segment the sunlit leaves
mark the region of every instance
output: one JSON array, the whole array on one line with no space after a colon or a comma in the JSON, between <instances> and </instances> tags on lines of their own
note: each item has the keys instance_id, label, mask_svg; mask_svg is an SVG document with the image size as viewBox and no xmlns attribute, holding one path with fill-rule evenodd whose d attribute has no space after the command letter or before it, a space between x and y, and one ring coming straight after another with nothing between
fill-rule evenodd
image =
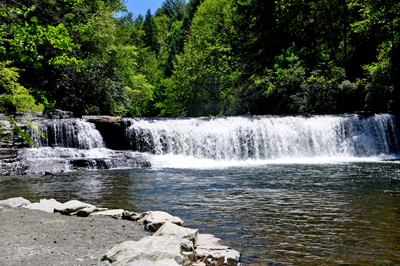
<instances>
[{"instance_id":1,"label":"sunlit leaves","mask_svg":"<svg viewBox=\"0 0 400 266\"><path fill-rule=\"evenodd\" d=\"M18 69L13 67L7 67L12 63L8 61L9 62L0 62L0 89L2 94L0 94L0 105L2 109L6 104L10 104L14 105L19 112L38 111L44 110L42 105L37 105L34 98L30 95L29 90L24 87L18 83L19 76ZM1 110L3 112L7 110Z\"/></svg>"},{"instance_id":2,"label":"sunlit leaves","mask_svg":"<svg viewBox=\"0 0 400 266\"><path fill-rule=\"evenodd\" d=\"M19 8L13 7L8 7L1 5L2 10L6 10L2 14L2 18L11 18L10 20L6 20L8 23L1 25L1 31L2 49L0 50L2 58L15 61L19 61L37 68L41 67L44 56L40 51L40 47L48 44L55 49L60 51L62 55L55 58L50 58L47 63L52 64L56 64L58 67L69 64L82 65L82 62L73 58L69 58L65 52L71 52L73 48L79 48L70 37L68 31L62 23L56 26L42 25L37 17L31 15L30 13L36 11L34 6L29 8L23 5ZM24 17L24 19L15 19L19 17Z\"/></svg>"}]
</instances>

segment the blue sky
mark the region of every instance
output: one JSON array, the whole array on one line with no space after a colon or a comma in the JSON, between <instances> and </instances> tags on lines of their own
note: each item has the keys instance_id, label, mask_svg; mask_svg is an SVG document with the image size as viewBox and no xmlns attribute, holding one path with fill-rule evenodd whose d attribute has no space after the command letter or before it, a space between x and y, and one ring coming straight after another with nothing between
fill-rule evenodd
<instances>
[{"instance_id":1,"label":"blue sky","mask_svg":"<svg viewBox=\"0 0 400 266\"><path fill-rule=\"evenodd\" d=\"M164 1L165 0L126 0L125 4L129 12L133 13L135 17L141 14L145 16L147 11L150 7L152 13L153 15L160 6L161 8L161 6Z\"/></svg>"}]
</instances>

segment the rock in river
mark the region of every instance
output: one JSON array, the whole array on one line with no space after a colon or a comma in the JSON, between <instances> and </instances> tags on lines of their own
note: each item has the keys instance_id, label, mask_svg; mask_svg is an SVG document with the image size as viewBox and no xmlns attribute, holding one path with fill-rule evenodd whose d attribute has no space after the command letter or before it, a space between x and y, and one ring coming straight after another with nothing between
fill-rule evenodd
<instances>
[{"instance_id":1,"label":"rock in river","mask_svg":"<svg viewBox=\"0 0 400 266\"><path fill-rule=\"evenodd\" d=\"M164 225L159 228L154 235L155 236L169 235L173 235L177 236L181 238L190 240L194 245L195 246L196 244L199 231L198 229L194 229L186 228L179 226L168 221L164 223Z\"/></svg>"},{"instance_id":2,"label":"rock in river","mask_svg":"<svg viewBox=\"0 0 400 266\"><path fill-rule=\"evenodd\" d=\"M145 212L141 214L137 221L143 223L150 231L155 232L167 221L180 226L185 227L185 222L178 217L174 216L162 211L148 211L150 212Z\"/></svg>"},{"instance_id":3,"label":"rock in river","mask_svg":"<svg viewBox=\"0 0 400 266\"><path fill-rule=\"evenodd\" d=\"M191 241L174 236L149 236L137 241L127 241L117 245L107 252L103 259L111 262L113 266L121 266L130 263L134 263L137 261L148 260L153 262L174 259L180 266L184 263L186 259L181 253L183 251L191 251L195 250Z\"/></svg>"}]
</instances>

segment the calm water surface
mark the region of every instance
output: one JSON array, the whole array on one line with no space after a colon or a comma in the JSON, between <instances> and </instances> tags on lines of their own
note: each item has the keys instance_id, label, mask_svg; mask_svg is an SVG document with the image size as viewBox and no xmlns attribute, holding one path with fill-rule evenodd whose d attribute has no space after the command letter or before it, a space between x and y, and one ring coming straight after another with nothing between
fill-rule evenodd
<instances>
[{"instance_id":1,"label":"calm water surface","mask_svg":"<svg viewBox=\"0 0 400 266\"><path fill-rule=\"evenodd\" d=\"M285 165L268 165L252 167L231 167L223 169L196 170L192 169L146 169L81 172L71 172L56 176L35 176L0 179L0 199L21 196L33 201L45 198L54 198L62 202L72 199L77 199L103 207L118 208L139 212L150 210L163 210L180 217L186 222L188 227L199 228L202 233L211 233L228 242L230 246L242 252L242 261L244 265L400 265L400 163L350 163L349 164Z\"/></svg>"}]
</instances>

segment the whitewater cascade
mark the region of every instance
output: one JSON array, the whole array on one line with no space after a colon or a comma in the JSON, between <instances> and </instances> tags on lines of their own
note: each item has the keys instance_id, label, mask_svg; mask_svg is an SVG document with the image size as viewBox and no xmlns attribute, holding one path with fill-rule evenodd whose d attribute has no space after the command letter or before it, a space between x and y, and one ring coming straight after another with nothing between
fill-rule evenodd
<instances>
[{"instance_id":1,"label":"whitewater cascade","mask_svg":"<svg viewBox=\"0 0 400 266\"><path fill-rule=\"evenodd\" d=\"M7 169L9 174L53 174L67 171L97 169L134 168L147 167L151 166L146 157L135 152L123 150L112 150L107 148L102 136L93 123L91 123L83 119L54 119L35 121L35 124L40 125L37 131L30 129L30 133L34 142L39 148L27 148L19 151L19 155L17 161L7 164L3 164L2 167Z\"/></svg>"},{"instance_id":2,"label":"whitewater cascade","mask_svg":"<svg viewBox=\"0 0 400 266\"><path fill-rule=\"evenodd\" d=\"M30 133L35 143L39 148L44 147L59 147L83 149L87 150L97 148L105 148L102 136L96 129L94 124L89 123L82 119L64 119L62 120L56 119L46 120L38 122L40 125L39 129L44 136L44 138L42 137L31 129Z\"/></svg>"},{"instance_id":3,"label":"whitewater cascade","mask_svg":"<svg viewBox=\"0 0 400 266\"><path fill-rule=\"evenodd\" d=\"M242 117L197 118L183 119L155 119L125 118L126 136L129 140L132 150L160 155L168 154L190 156L201 159L224 160L266 160L288 158L344 157L366 157L397 154L399 150L399 136L394 116L387 114L381 114L366 118L358 115L326 116L288 116L284 117L270 116Z\"/></svg>"},{"instance_id":4,"label":"whitewater cascade","mask_svg":"<svg viewBox=\"0 0 400 266\"><path fill-rule=\"evenodd\" d=\"M306 163L315 163L322 158L328 162L338 162L372 160L391 160L400 158L400 140L394 116L387 114L378 114L367 118L359 115L324 116L267 116L199 118L125 118L119 122L95 124L83 119L61 119L35 121L40 125L39 130L45 137L44 139L34 131L30 132L38 148L28 148L20 150L17 159L2 164L3 174L22 174L57 173L76 170L148 167L204 167L245 166L268 163L295 163L301 160ZM119 150L109 149L113 146ZM117 146L113 140L119 141Z\"/></svg>"}]
</instances>

